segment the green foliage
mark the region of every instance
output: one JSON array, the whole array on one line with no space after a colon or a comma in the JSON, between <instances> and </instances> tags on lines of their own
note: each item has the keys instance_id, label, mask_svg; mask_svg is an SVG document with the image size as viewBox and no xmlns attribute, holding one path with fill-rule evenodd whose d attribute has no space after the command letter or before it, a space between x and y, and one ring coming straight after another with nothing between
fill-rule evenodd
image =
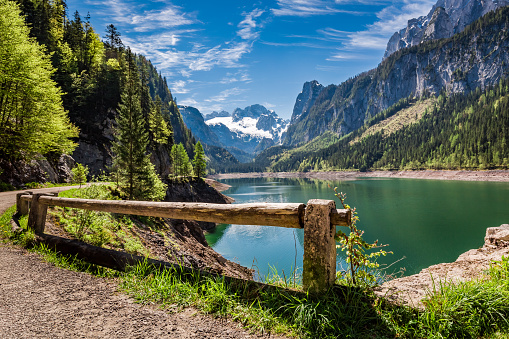
<instances>
[{"instance_id":1,"label":"green foliage","mask_svg":"<svg viewBox=\"0 0 509 339\"><path fill-rule=\"evenodd\" d=\"M185 149L183 144L179 143L173 145L170 153L172 161L172 173L174 177L181 178L186 178L191 176L193 169L188 155Z\"/></svg>"},{"instance_id":2,"label":"green foliage","mask_svg":"<svg viewBox=\"0 0 509 339\"><path fill-rule=\"evenodd\" d=\"M492 264L487 276L469 281L456 283L443 281L435 282L433 290L429 291L428 296L423 301L425 309L419 312L406 308L387 307L388 305L380 305L380 313L390 327L397 333L404 337L435 338L473 338L502 337L502 333L509 334L509 261L507 257L503 257L501 261Z\"/></svg>"},{"instance_id":3,"label":"green foliage","mask_svg":"<svg viewBox=\"0 0 509 339\"><path fill-rule=\"evenodd\" d=\"M51 78L54 71L50 59L45 53L45 49L29 37L29 30L24 23L17 6L14 2L6 0L0 0L0 140L0 156L9 159L16 159L21 158L30 159L37 153L46 154L50 152L63 153L70 153L77 145L70 140L78 135L78 129L70 123L62 103L62 92Z\"/></svg>"},{"instance_id":4,"label":"green foliage","mask_svg":"<svg viewBox=\"0 0 509 339\"><path fill-rule=\"evenodd\" d=\"M142 244L133 230L133 223L131 219L127 217L120 217L110 213L68 208L55 208L55 212L50 212L64 230L77 239L93 245L118 249L123 249L129 253L147 255L148 251ZM71 198L110 200L115 199L110 189L107 185L99 184L101 185L93 185L79 189L74 189L62 192L59 196Z\"/></svg>"},{"instance_id":5,"label":"green foliage","mask_svg":"<svg viewBox=\"0 0 509 339\"><path fill-rule=\"evenodd\" d=\"M274 147L262 152L251 166L255 167L268 168L272 171L295 171L304 167L308 169L323 168L338 170L399 169L413 170L418 169L476 169L509 168L509 79L504 78L495 86L483 89L479 88L467 94L440 95L419 121L398 130L389 135L384 135L383 131L367 136L355 144L351 143L371 126L395 114L400 110L414 104L416 100L404 99L367 121L364 126L343 137L337 142L323 149L309 150L304 146L290 150L286 147Z\"/></svg>"},{"instance_id":6,"label":"green foliage","mask_svg":"<svg viewBox=\"0 0 509 339\"><path fill-rule=\"evenodd\" d=\"M87 176L89 171L88 166L77 163L76 167L75 167L71 170L73 183L78 183L80 186L87 181Z\"/></svg>"},{"instance_id":7,"label":"green foliage","mask_svg":"<svg viewBox=\"0 0 509 339\"><path fill-rule=\"evenodd\" d=\"M146 153L149 143L146 121L142 113L140 101L140 81L134 59L132 54L128 49L127 53L126 68L123 83L122 99L119 108L119 114L117 118L117 125L113 147L114 154L113 167L116 172L117 181L119 190L123 196L130 200L162 200L166 192L166 185L162 183L155 171L154 165L150 161L150 155Z\"/></svg>"},{"instance_id":8,"label":"green foliage","mask_svg":"<svg viewBox=\"0 0 509 339\"><path fill-rule=\"evenodd\" d=\"M204 150L201 144L202 143L198 141L195 146L194 151L194 158L192 162L194 174L197 177L204 177L206 174L206 168L207 164L206 162Z\"/></svg>"},{"instance_id":9,"label":"green foliage","mask_svg":"<svg viewBox=\"0 0 509 339\"><path fill-rule=\"evenodd\" d=\"M346 194L342 192L338 193L336 186L335 191L335 195L340 201L344 209L348 209L352 211L352 221L349 226L350 232L347 234L340 230L336 231L335 238L340 244L336 246L346 253L346 261L350 266L348 271L343 273L343 276L339 278L340 283L343 279L348 284L355 286L360 286L371 287L376 286L378 282L376 274L373 270L379 268L379 264L376 262L378 258L393 252L387 252L379 248L387 245L378 245L378 240L373 243L368 243L362 238L364 231L358 230L356 223L360 221L355 208L351 209L349 205L345 204ZM380 250L368 254L367 251L378 249Z\"/></svg>"},{"instance_id":10,"label":"green foliage","mask_svg":"<svg viewBox=\"0 0 509 339\"><path fill-rule=\"evenodd\" d=\"M15 190L15 187L12 185L11 184L0 181L0 192L3 192Z\"/></svg>"},{"instance_id":11,"label":"green foliage","mask_svg":"<svg viewBox=\"0 0 509 339\"><path fill-rule=\"evenodd\" d=\"M161 145L167 144L171 141L172 131L168 126L167 122L164 120L162 110L162 102L159 96L156 96L155 104L154 104L150 111L149 118L149 122L150 132L152 133L154 142Z\"/></svg>"}]
</instances>

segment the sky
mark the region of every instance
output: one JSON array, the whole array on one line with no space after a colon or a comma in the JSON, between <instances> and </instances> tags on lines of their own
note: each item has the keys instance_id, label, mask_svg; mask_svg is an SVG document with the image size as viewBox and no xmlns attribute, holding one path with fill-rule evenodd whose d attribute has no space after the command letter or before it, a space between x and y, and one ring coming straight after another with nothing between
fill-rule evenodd
<instances>
[{"instance_id":1,"label":"sky","mask_svg":"<svg viewBox=\"0 0 509 339\"><path fill-rule=\"evenodd\" d=\"M235 108L259 104L273 110L284 119L290 119L297 96L306 81L316 80L323 85L338 84L364 71L374 68L381 62L388 40L394 32L407 26L407 20L428 14L435 1L427 0L217 0L67 0L68 16L72 18L76 9L83 18L89 13L91 23L98 35L104 39L107 25L114 24L120 33L122 41L134 51L147 56L167 80L170 89L178 104L196 107L204 114L224 110L231 113Z\"/></svg>"}]
</instances>

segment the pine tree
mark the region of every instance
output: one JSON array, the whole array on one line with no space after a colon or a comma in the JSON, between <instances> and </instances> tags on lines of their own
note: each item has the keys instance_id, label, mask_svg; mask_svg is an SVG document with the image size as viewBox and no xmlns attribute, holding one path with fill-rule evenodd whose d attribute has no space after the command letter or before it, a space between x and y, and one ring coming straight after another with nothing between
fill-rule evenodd
<instances>
[{"instance_id":1,"label":"pine tree","mask_svg":"<svg viewBox=\"0 0 509 339\"><path fill-rule=\"evenodd\" d=\"M184 178L189 176L193 172L192 166L187 153L182 143L172 145L171 154L173 169L173 175L176 177L182 177Z\"/></svg>"},{"instance_id":2,"label":"pine tree","mask_svg":"<svg viewBox=\"0 0 509 339\"><path fill-rule=\"evenodd\" d=\"M206 174L206 162L205 155L202 144L198 141L195 145L194 152L195 154L192 162L193 166L194 175L199 178L205 176Z\"/></svg>"},{"instance_id":3,"label":"pine tree","mask_svg":"<svg viewBox=\"0 0 509 339\"><path fill-rule=\"evenodd\" d=\"M115 139L113 146L114 156L114 166L117 170L116 176L118 177L119 187L120 192L129 200L160 200L164 198L166 186L161 181L155 172L154 166L150 161L150 157L146 150L149 144L146 122L142 113L140 101L140 83L137 69L134 61L134 57L130 50L127 50L126 70L123 81L123 87L117 120L117 125Z\"/></svg>"}]
</instances>

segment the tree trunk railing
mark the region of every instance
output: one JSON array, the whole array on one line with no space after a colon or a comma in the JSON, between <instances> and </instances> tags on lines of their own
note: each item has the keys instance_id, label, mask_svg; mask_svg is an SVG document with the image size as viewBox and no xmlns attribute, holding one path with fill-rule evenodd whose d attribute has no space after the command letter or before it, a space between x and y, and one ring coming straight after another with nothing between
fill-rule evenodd
<instances>
[{"instance_id":1,"label":"tree trunk railing","mask_svg":"<svg viewBox=\"0 0 509 339\"><path fill-rule=\"evenodd\" d=\"M44 234L47 210L48 206L58 206L114 213L201 221L230 224L274 226L290 228L304 228L303 289L312 293L320 293L325 291L333 285L336 277L336 265L335 226L348 226L351 222L351 210L336 209L334 201L317 199L309 200L307 204L289 203L214 204L210 203L164 202L79 199L58 197L48 193L34 194L30 192L22 192L17 194L17 210L20 215L28 215L28 227L34 230L36 234Z\"/></svg>"}]
</instances>

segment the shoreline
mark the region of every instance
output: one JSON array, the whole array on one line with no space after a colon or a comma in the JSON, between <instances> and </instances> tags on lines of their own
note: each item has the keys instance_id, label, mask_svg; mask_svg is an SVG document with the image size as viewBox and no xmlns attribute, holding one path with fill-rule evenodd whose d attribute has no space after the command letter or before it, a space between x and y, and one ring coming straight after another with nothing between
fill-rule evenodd
<instances>
[{"instance_id":1,"label":"shoreline","mask_svg":"<svg viewBox=\"0 0 509 339\"><path fill-rule=\"evenodd\" d=\"M397 178L418 179L441 180L477 181L496 182L509 182L509 170L485 170L481 171L459 170L424 170L412 171L402 170L400 171L375 171L369 172L347 171L315 172L262 172L240 173L227 173L210 175L206 177L218 180L223 179L252 178L304 178L324 180L355 180L359 178Z\"/></svg>"}]
</instances>

